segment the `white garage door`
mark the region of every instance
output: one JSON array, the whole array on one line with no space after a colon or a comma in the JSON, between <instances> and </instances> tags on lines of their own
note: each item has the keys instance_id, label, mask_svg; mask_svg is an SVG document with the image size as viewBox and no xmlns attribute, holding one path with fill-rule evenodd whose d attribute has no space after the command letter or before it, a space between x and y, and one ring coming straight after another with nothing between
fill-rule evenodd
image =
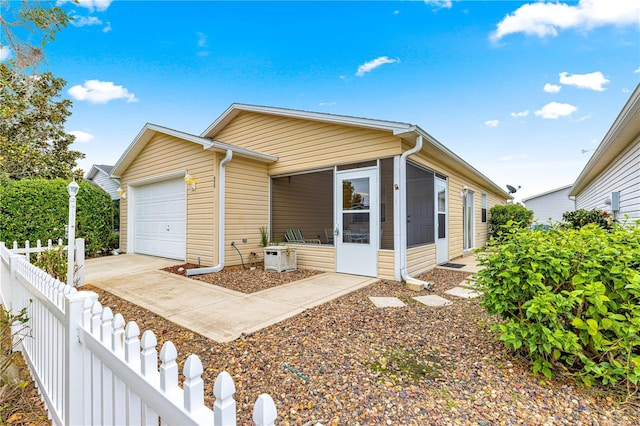
<instances>
[{"instance_id":1,"label":"white garage door","mask_svg":"<svg viewBox=\"0 0 640 426\"><path fill-rule=\"evenodd\" d=\"M135 188L135 253L184 260L186 253L186 190L183 178L141 186Z\"/></svg>"}]
</instances>

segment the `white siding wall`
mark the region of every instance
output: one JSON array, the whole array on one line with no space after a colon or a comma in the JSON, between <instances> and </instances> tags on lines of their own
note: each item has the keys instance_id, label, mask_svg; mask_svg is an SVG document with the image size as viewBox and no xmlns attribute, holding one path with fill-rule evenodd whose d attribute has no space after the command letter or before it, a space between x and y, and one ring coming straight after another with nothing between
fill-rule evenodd
<instances>
[{"instance_id":1,"label":"white siding wall","mask_svg":"<svg viewBox=\"0 0 640 426\"><path fill-rule=\"evenodd\" d=\"M526 208L534 212L534 220L544 224L550 222L552 223L562 221L562 216L564 212L575 210L575 202L568 198L571 187L567 187L547 193L531 199L528 199L525 203Z\"/></svg>"},{"instance_id":2,"label":"white siding wall","mask_svg":"<svg viewBox=\"0 0 640 426\"><path fill-rule=\"evenodd\" d=\"M116 191L120 185L119 180L109 178L109 176L99 170L91 180L97 185L110 195L110 197L114 200L118 199L119 197Z\"/></svg>"},{"instance_id":3,"label":"white siding wall","mask_svg":"<svg viewBox=\"0 0 640 426\"><path fill-rule=\"evenodd\" d=\"M611 197L611 192L620 191L620 210L616 218L623 221L626 214L635 219L640 219L640 136L622 153L616 158L606 170L595 179L581 192L576 197L576 209L598 209L611 212L611 206L606 204L605 200Z\"/></svg>"}]
</instances>

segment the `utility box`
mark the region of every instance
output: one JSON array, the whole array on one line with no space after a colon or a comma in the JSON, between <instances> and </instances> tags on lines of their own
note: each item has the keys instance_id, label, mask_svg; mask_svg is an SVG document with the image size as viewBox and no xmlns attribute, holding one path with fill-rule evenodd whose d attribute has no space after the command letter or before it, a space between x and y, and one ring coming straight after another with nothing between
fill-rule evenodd
<instances>
[{"instance_id":1,"label":"utility box","mask_svg":"<svg viewBox=\"0 0 640 426\"><path fill-rule=\"evenodd\" d=\"M619 191L615 191L611 193L611 210L617 213L620 209L620 193Z\"/></svg>"},{"instance_id":2,"label":"utility box","mask_svg":"<svg viewBox=\"0 0 640 426\"><path fill-rule=\"evenodd\" d=\"M269 246L264 248L264 265L265 271L289 272L297 269L296 248L287 246Z\"/></svg>"}]
</instances>

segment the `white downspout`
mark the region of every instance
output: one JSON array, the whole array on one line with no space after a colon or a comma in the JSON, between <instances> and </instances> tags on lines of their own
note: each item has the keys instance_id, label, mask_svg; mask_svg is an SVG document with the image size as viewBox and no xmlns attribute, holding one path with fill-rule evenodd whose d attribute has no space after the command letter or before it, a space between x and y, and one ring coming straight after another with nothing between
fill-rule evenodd
<instances>
[{"instance_id":1,"label":"white downspout","mask_svg":"<svg viewBox=\"0 0 640 426\"><path fill-rule=\"evenodd\" d=\"M225 158L220 162L219 169L219 181L218 222L219 234L218 239L219 245L218 249L219 259L219 265L212 267L189 269L185 271L187 276L202 274L213 273L218 272L224 268L225 264L225 208L226 164L232 159L233 153L231 149L227 150Z\"/></svg>"},{"instance_id":2,"label":"white downspout","mask_svg":"<svg viewBox=\"0 0 640 426\"><path fill-rule=\"evenodd\" d=\"M423 144L423 139L422 135L418 135L415 146L411 149L403 153L400 158L399 171L400 197L399 207L400 213L400 225L401 229L399 241L400 247L400 273L402 280L409 284L417 285L426 289L430 287L430 283L411 277L407 271L407 236L406 215L407 195L406 188L407 184L406 175L406 163L407 157L421 151Z\"/></svg>"}]
</instances>

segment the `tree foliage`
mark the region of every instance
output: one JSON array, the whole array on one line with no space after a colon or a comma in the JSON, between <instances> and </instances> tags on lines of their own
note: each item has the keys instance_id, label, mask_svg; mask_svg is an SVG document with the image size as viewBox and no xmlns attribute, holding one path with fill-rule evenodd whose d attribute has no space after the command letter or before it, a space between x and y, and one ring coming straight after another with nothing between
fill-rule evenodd
<instances>
[{"instance_id":1,"label":"tree foliage","mask_svg":"<svg viewBox=\"0 0 640 426\"><path fill-rule=\"evenodd\" d=\"M617 224L608 231L592 223L579 229L554 226L547 230L514 229L504 234L501 240L490 240L487 250L478 256L479 264L485 268L477 274L477 282L484 295L482 304L490 313L502 317L503 322L495 327L507 348L520 353L532 361L533 370L551 378L553 372L565 371L578 375L585 383L626 384L629 392L640 385L640 223L633 226Z\"/></svg>"},{"instance_id":2,"label":"tree foliage","mask_svg":"<svg viewBox=\"0 0 640 426\"><path fill-rule=\"evenodd\" d=\"M71 100L58 98L66 82L62 79L54 77L50 72L34 75L25 75L10 67L5 63L0 63L0 170L12 179L18 179L38 177L49 179L59 177L70 178L77 160L84 157L83 153L69 149L75 138L64 131L64 123L70 114Z\"/></svg>"},{"instance_id":3,"label":"tree foliage","mask_svg":"<svg viewBox=\"0 0 640 426\"><path fill-rule=\"evenodd\" d=\"M44 56L42 48L47 42L55 40L55 34L65 28L72 19L63 9L50 2L46 4L36 0L24 0L20 1L0 0L0 29L3 37L0 41L0 48L10 48L13 54L11 64L21 70L34 66L41 62Z\"/></svg>"},{"instance_id":4,"label":"tree foliage","mask_svg":"<svg viewBox=\"0 0 640 426\"><path fill-rule=\"evenodd\" d=\"M68 221L68 202L67 180L59 179L48 180L42 179L25 179L18 181L5 180L0 187L0 215L3 219L0 223L0 240L8 243L40 240L45 241L49 239L56 240L65 238L65 226ZM85 249L88 256L113 249L114 210L112 201L106 192L87 182L80 182L80 189L77 196L77 214L76 237L85 239Z\"/></svg>"}]
</instances>

